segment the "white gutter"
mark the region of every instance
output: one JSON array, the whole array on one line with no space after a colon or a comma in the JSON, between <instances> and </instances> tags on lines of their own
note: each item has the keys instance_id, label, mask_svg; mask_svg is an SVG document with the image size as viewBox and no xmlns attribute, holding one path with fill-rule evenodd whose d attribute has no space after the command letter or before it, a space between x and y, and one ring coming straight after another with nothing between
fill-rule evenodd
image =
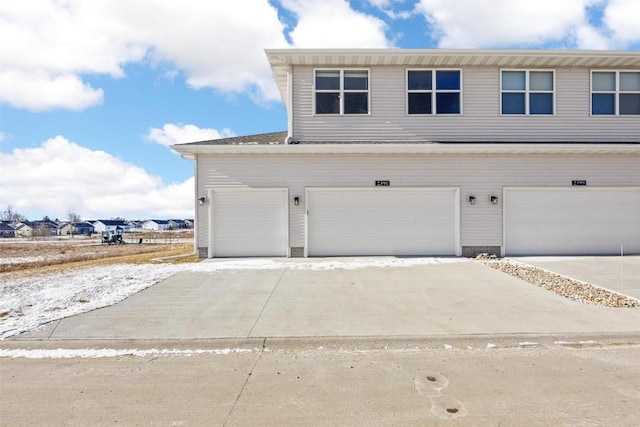
<instances>
[{"instance_id":1,"label":"white gutter","mask_svg":"<svg viewBox=\"0 0 640 427\"><path fill-rule=\"evenodd\" d=\"M304 143L302 144L268 144L190 145L173 145L172 148L181 154L184 158L193 159L194 154L629 154L640 155L640 144L594 143L575 143L571 144L561 143L417 143L348 143L322 144Z\"/></svg>"}]
</instances>

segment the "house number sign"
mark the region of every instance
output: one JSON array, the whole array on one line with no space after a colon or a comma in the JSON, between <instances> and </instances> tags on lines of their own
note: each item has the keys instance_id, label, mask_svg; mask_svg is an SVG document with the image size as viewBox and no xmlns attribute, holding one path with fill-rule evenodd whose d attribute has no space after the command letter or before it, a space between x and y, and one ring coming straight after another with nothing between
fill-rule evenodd
<instances>
[{"instance_id":1,"label":"house number sign","mask_svg":"<svg viewBox=\"0 0 640 427\"><path fill-rule=\"evenodd\" d=\"M376 180L375 182L375 186L390 186L390 181L388 180Z\"/></svg>"},{"instance_id":2,"label":"house number sign","mask_svg":"<svg viewBox=\"0 0 640 427\"><path fill-rule=\"evenodd\" d=\"M585 180L572 180L572 186L585 186L587 185L587 181Z\"/></svg>"}]
</instances>

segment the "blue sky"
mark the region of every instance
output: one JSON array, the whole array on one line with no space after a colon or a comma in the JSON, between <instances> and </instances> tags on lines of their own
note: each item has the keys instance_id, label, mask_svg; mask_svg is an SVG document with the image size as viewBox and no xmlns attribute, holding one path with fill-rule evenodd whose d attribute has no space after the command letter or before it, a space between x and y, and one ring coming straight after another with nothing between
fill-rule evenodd
<instances>
[{"instance_id":1,"label":"blue sky","mask_svg":"<svg viewBox=\"0 0 640 427\"><path fill-rule=\"evenodd\" d=\"M640 2L636 0L240 0L232 1L112 0L3 0L0 4L0 164L0 212L9 206L30 218L65 218L70 209L85 219L116 217L137 218L193 218L193 164L170 150L171 144L232 136L286 130L286 115L263 52L264 48L550 48L640 50Z\"/></svg>"}]
</instances>

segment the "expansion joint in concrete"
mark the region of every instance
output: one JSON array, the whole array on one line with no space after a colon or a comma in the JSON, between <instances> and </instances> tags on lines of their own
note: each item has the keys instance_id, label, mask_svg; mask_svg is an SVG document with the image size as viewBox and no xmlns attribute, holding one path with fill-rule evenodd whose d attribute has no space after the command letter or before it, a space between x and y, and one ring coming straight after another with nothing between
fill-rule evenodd
<instances>
[{"instance_id":1,"label":"expansion joint in concrete","mask_svg":"<svg viewBox=\"0 0 640 427\"><path fill-rule=\"evenodd\" d=\"M263 313L270 301L274 293L281 281L284 275L288 268L284 268L276 283L264 304L260 312L251 328L251 329L247 337L247 338L251 337L254 329L261 317Z\"/></svg>"}]
</instances>

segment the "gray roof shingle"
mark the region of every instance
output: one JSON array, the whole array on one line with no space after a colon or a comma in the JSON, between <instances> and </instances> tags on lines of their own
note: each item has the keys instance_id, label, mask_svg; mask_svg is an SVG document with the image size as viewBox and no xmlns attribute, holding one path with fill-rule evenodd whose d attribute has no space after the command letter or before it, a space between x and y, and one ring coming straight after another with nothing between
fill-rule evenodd
<instances>
[{"instance_id":1,"label":"gray roof shingle","mask_svg":"<svg viewBox=\"0 0 640 427\"><path fill-rule=\"evenodd\" d=\"M276 132L234 137L211 140L181 144L179 145L284 145L288 132L286 131L282 131L280 132Z\"/></svg>"}]
</instances>

